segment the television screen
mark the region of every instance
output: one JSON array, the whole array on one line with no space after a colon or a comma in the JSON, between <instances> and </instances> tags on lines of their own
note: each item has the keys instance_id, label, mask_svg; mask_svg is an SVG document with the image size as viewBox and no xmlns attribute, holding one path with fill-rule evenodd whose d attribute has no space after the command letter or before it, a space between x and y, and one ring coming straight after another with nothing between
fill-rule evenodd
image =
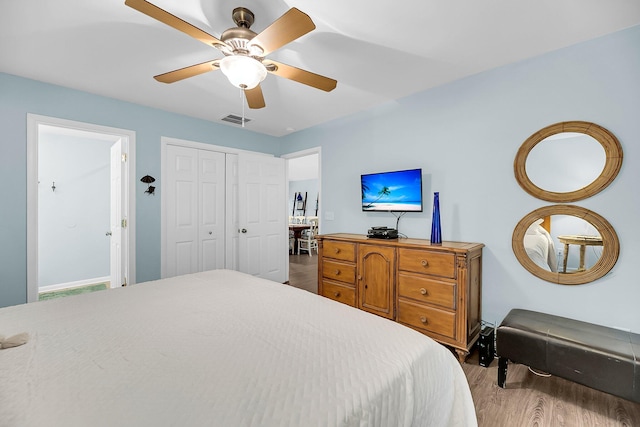
<instances>
[{"instance_id":1,"label":"television screen","mask_svg":"<svg viewBox=\"0 0 640 427\"><path fill-rule=\"evenodd\" d=\"M405 212L422 212L423 208L422 203L422 174L421 169L412 169L410 170L365 174L361 176L362 208L363 211Z\"/></svg>"}]
</instances>

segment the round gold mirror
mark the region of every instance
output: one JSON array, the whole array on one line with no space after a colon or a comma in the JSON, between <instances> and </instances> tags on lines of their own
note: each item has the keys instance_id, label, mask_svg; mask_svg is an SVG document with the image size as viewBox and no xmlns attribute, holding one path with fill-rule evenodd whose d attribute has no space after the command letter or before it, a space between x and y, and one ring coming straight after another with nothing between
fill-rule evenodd
<instances>
[{"instance_id":1,"label":"round gold mirror","mask_svg":"<svg viewBox=\"0 0 640 427\"><path fill-rule=\"evenodd\" d=\"M608 186L616 177L621 167L623 157L622 148L616 137L606 129L593 123L580 121L572 121L558 123L548 126L533 134L521 146L514 160L514 171L517 182L528 193L537 198L551 202L566 203L585 199L596 194Z\"/></svg>"},{"instance_id":2,"label":"round gold mirror","mask_svg":"<svg viewBox=\"0 0 640 427\"><path fill-rule=\"evenodd\" d=\"M613 228L604 218L594 212L581 207L569 205L553 205L540 208L528 214L516 225L512 238L512 245L515 256L524 268L536 276L549 282L568 285L584 284L601 278L611 270L617 261L620 249L618 237ZM578 255L574 266L567 265L571 251Z\"/></svg>"}]
</instances>

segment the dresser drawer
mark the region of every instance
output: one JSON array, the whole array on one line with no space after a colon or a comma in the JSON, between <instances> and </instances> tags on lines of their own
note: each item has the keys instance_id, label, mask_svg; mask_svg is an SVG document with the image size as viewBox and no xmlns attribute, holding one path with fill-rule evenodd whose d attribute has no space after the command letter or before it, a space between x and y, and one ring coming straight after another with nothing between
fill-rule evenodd
<instances>
[{"instance_id":1,"label":"dresser drawer","mask_svg":"<svg viewBox=\"0 0 640 427\"><path fill-rule=\"evenodd\" d=\"M400 273L398 276L398 296L416 300L420 302L438 305L450 309L455 309L456 284L439 280L425 276L413 274Z\"/></svg>"},{"instance_id":2,"label":"dresser drawer","mask_svg":"<svg viewBox=\"0 0 640 427\"><path fill-rule=\"evenodd\" d=\"M344 263L323 259L322 262L322 266L323 278L331 279L343 282L354 285L355 283L356 272L356 268L355 264L350 264Z\"/></svg>"},{"instance_id":3,"label":"dresser drawer","mask_svg":"<svg viewBox=\"0 0 640 427\"><path fill-rule=\"evenodd\" d=\"M356 253L355 249L356 247L355 243L334 241L330 240L323 240L323 257L352 262L355 262L356 258L355 253Z\"/></svg>"},{"instance_id":4,"label":"dresser drawer","mask_svg":"<svg viewBox=\"0 0 640 427\"><path fill-rule=\"evenodd\" d=\"M419 329L432 332L437 334L455 339L455 313L420 304L414 303L404 300L398 300L398 315L397 320L402 323L415 327Z\"/></svg>"},{"instance_id":5,"label":"dresser drawer","mask_svg":"<svg viewBox=\"0 0 640 427\"><path fill-rule=\"evenodd\" d=\"M443 253L424 250L416 250L404 248L399 248L398 262L399 270L433 275L442 277L455 278L456 276L455 253Z\"/></svg>"},{"instance_id":6,"label":"dresser drawer","mask_svg":"<svg viewBox=\"0 0 640 427\"><path fill-rule=\"evenodd\" d=\"M331 282L329 281L323 280L322 285L322 295L326 297L343 303L355 307L356 302L355 297L355 288L350 287Z\"/></svg>"}]
</instances>

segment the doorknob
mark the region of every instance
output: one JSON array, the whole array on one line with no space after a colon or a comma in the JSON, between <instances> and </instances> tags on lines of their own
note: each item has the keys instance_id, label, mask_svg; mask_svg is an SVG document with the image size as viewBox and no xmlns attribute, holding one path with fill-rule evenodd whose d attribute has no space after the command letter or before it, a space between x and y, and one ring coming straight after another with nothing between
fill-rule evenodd
<instances>
[{"instance_id":1,"label":"doorknob","mask_svg":"<svg viewBox=\"0 0 640 427\"><path fill-rule=\"evenodd\" d=\"M210 232L207 234L212 235L212 231L208 231Z\"/></svg>"},{"instance_id":2,"label":"doorknob","mask_svg":"<svg viewBox=\"0 0 640 427\"><path fill-rule=\"evenodd\" d=\"M104 234L107 236L112 236L112 232L110 231L109 231Z\"/></svg>"},{"instance_id":3,"label":"doorknob","mask_svg":"<svg viewBox=\"0 0 640 427\"><path fill-rule=\"evenodd\" d=\"M242 233L247 233L247 229L244 228L242 229L241 230Z\"/></svg>"}]
</instances>

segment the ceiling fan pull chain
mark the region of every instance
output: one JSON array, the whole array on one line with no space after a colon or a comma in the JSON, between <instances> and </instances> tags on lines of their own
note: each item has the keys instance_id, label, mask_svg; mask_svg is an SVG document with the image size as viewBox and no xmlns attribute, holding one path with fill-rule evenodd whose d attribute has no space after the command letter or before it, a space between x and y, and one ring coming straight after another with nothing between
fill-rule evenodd
<instances>
[{"instance_id":1,"label":"ceiling fan pull chain","mask_svg":"<svg viewBox=\"0 0 640 427\"><path fill-rule=\"evenodd\" d=\"M241 87L240 92L240 97L242 105L242 126L244 129L245 125L245 109L244 96L244 91Z\"/></svg>"}]
</instances>

